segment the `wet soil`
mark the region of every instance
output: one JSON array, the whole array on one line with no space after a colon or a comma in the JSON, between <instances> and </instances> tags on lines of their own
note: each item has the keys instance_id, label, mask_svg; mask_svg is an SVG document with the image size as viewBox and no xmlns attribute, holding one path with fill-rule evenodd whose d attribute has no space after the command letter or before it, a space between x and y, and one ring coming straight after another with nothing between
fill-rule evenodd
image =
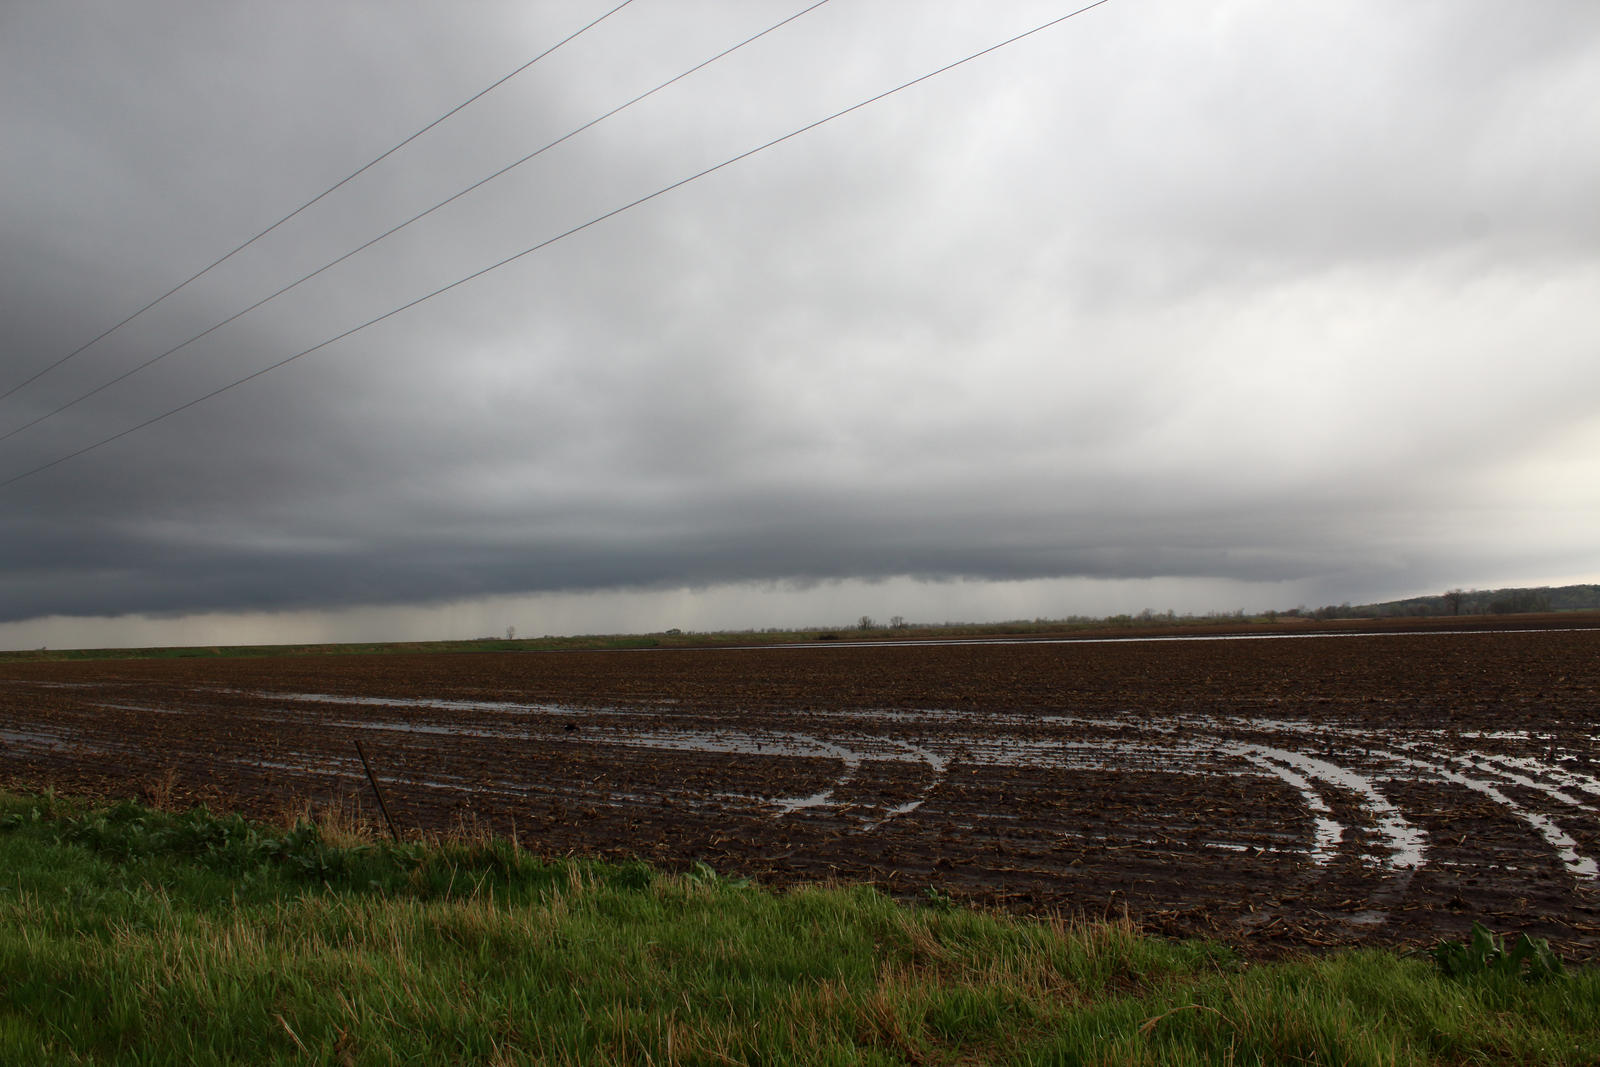
<instances>
[{"instance_id":1,"label":"wet soil","mask_svg":"<svg viewBox=\"0 0 1600 1067\"><path fill-rule=\"evenodd\" d=\"M1154 932L1212 934L1260 951L1360 942L1419 942L1464 931L1472 921L1548 937L1570 954L1593 955L1600 943L1600 630L1591 616L1571 630L1384 633L1286 639L854 646L843 642L770 649L475 654L21 663L0 665L0 774L19 787L221 803L272 818L310 801L375 805L354 744L360 738L397 822L412 834L468 826L510 834L538 852L643 858L677 868L703 859L719 871L780 885L821 880L868 881L905 896L934 892L1018 911L1129 915Z\"/></svg>"}]
</instances>

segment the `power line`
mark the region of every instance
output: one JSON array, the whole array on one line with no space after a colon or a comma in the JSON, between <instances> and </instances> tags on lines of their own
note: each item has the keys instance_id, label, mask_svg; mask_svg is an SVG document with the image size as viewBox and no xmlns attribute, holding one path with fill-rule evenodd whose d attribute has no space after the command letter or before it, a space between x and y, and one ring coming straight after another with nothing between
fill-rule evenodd
<instances>
[{"instance_id":1,"label":"power line","mask_svg":"<svg viewBox=\"0 0 1600 1067\"><path fill-rule=\"evenodd\" d=\"M538 156L634 105L826 4L831 0L817 0L810 6L747 38L563 135L404 221L204 330L49 411L0 435L0 442L4 442L137 374L316 277Z\"/></svg>"},{"instance_id":2,"label":"power line","mask_svg":"<svg viewBox=\"0 0 1600 1067\"><path fill-rule=\"evenodd\" d=\"M2 401L74 358L117 331L319 202L348 183L492 91L631 4L634 0L624 0L619 4L440 116L208 265L71 352L45 367L0 395Z\"/></svg>"},{"instance_id":3,"label":"power line","mask_svg":"<svg viewBox=\"0 0 1600 1067\"><path fill-rule=\"evenodd\" d=\"M610 219L824 125L1102 6L1111 0L1094 0L1094 2L1051 20L796 129L593 218L351 328L339 334L112 435L0 482L0 490L122 439L325 348L381 322Z\"/></svg>"}]
</instances>

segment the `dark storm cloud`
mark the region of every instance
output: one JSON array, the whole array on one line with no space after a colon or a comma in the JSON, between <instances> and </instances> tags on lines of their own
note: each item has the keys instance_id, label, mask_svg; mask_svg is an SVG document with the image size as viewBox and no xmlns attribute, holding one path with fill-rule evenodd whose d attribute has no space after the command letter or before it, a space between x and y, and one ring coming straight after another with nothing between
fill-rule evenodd
<instances>
[{"instance_id":1,"label":"dark storm cloud","mask_svg":"<svg viewBox=\"0 0 1600 1067\"><path fill-rule=\"evenodd\" d=\"M405 603L525 590L770 581L776 556L790 581L827 581L845 573L872 578L903 574L929 578L1026 579L1064 574L1116 578L1168 575L1282 580L1327 566L1340 547L1329 539L1288 552L1276 547L1284 532L1268 519L1191 515L1187 530L1173 532L1158 518L1071 519L1056 515L1010 517L1004 533L973 516L948 516L941 525L927 525L926 514L945 500L882 505L867 515L855 500L811 502L783 498L761 504L744 499L705 510L717 516L718 529L708 532L692 514L592 506L580 512L585 530L561 521L544 523L522 516L498 525L477 514L470 530L442 524L413 530L275 533L261 528L128 521L53 544L14 524L5 531L9 542L30 546L11 566L25 577L12 584L6 607L11 620L52 613L95 613L103 602L107 584L127 592L145 613L325 607L328 587L357 604ZM690 530L691 537L662 537L674 525ZM975 554L971 541L983 536L989 554Z\"/></svg>"},{"instance_id":2,"label":"dark storm cloud","mask_svg":"<svg viewBox=\"0 0 1600 1067\"><path fill-rule=\"evenodd\" d=\"M1475 569L1575 572L1597 566L1571 533L1600 519L1593 459L1572 449L1600 414L1593 290L1600 277L1597 118L1600 16L1591 5L1114 4L707 178L155 426L4 490L4 617L409 603L525 591L869 578L1194 577L1270 581L1461 583ZM0 226L4 389L58 358L608 6L477 7L470 21L429 6L13 4L4 16L0 98L9 156ZM831 6L571 142L122 384L0 444L3 479L152 417L615 207L1053 15L1049 6ZM568 130L802 6L653 5L642 0L113 336L0 404L0 434L49 412Z\"/></svg>"}]
</instances>

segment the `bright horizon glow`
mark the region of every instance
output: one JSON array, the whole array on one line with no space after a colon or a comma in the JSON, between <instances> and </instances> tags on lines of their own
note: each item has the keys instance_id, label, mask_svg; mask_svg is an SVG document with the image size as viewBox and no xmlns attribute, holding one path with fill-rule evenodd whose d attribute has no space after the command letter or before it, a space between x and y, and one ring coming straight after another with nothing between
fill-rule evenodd
<instances>
[{"instance_id":1,"label":"bright horizon glow","mask_svg":"<svg viewBox=\"0 0 1600 1067\"><path fill-rule=\"evenodd\" d=\"M1065 579L1000 582L957 581L933 582L900 577L879 582L845 581L799 586L778 584L500 596L428 605L368 606L322 611L197 613L171 617L137 615L97 618L50 617L0 624L0 648L12 650L230 646L449 641L503 636L509 626L521 637L659 633L673 628L699 632L756 632L761 630L845 629L867 614L881 626L898 614L913 625L975 624L1173 612L1190 616L1250 614L1323 606L1333 601L1307 596L1300 583L1253 583L1170 579L1128 580ZM1548 581L1507 581L1473 587L1479 589L1554 587L1594 583L1596 578L1565 577ZM1442 593L1444 589L1367 597L1357 602L1374 603Z\"/></svg>"}]
</instances>

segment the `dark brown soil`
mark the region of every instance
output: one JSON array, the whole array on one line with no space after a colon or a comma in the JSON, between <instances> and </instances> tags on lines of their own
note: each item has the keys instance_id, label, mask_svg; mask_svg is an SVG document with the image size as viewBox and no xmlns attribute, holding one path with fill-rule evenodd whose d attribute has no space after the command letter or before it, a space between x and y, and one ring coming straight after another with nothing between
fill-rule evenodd
<instances>
[{"instance_id":1,"label":"dark brown soil","mask_svg":"<svg viewBox=\"0 0 1600 1067\"><path fill-rule=\"evenodd\" d=\"M1600 629L1348 635L1287 639L858 646L842 642L773 649L27 663L0 666L0 773L22 788L208 800L275 817L308 800L373 800L354 747L360 737L399 824L410 833L472 825L516 835L526 848L710 865L777 884L828 879L867 880L907 896L932 891L1022 911L1127 912L1153 931L1212 933L1262 950L1362 941L1418 941L1463 931L1473 920L1550 937L1571 954L1600 948L1600 725Z\"/></svg>"}]
</instances>

